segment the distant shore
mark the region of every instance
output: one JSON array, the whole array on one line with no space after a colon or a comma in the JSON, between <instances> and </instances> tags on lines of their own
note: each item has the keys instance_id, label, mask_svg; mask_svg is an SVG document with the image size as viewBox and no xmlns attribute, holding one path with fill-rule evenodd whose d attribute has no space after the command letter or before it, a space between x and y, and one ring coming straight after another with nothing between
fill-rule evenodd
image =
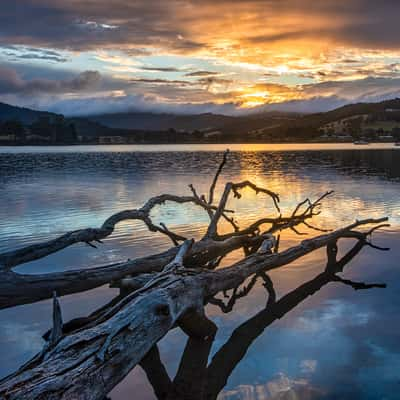
<instances>
[{"instance_id":1,"label":"distant shore","mask_svg":"<svg viewBox=\"0 0 400 400\"><path fill-rule=\"evenodd\" d=\"M351 143L275 143L268 144L255 143L236 143L212 144L208 143L196 144L192 143L186 144L146 144L96 145L32 146L0 146L0 154L38 154L45 153L49 154L66 153L105 153L152 152L156 153L171 152L224 152L227 148L234 152L264 152L329 151L374 151L378 150L389 151L393 151L400 150L400 146L397 146L393 143L385 143L379 142L366 145L358 145Z\"/></svg>"},{"instance_id":2,"label":"distant shore","mask_svg":"<svg viewBox=\"0 0 400 400\"><path fill-rule=\"evenodd\" d=\"M383 144L394 145L399 142L389 141L371 141L367 143L356 143L353 141L284 141L262 142L251 141L245 142L231 142L233 141L221 142L194 141L188 142L164 142L160 141L158 142L145 142L123 143L105 143L89 142L83 143L79 142L73 143L18 143L0 142L0 147L52 147L75 146L137 146L168 145L172 146L177 145L229 145L233 144L258 145L289 145L304 144L327 145L331 144L336 145L340 144L345 145L365 146L379 144Z\"/></svg>"}]
</instances>

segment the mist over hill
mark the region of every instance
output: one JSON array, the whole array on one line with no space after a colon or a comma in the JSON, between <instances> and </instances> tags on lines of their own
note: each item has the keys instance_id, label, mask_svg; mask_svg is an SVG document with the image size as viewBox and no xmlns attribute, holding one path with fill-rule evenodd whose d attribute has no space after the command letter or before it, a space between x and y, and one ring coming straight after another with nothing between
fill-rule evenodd
<instances>
[{"instance_id":1,"label":"mist over hill","mask_svg":"<svg viewBox=\"0 0 400 400\"><path fill-rule=\"evenodd\" d=\"M332 141L339 140L350 141L364 136L373 141L384 137L389 138L390 134L397 140L400 130L400 99L397 98L377 103L365 103L349 104L327 112L307 114L280 112L262 112L239 116L231 116L209 113L186 115L137 112L115 113L69 118L59 114L33 110L0 103L1 141L21 141L23 137L33 137L40 142L61 143L89 142L94 143L101 142L101 138L108 137L109 142L132 143L139 143L238 142ZM13 130L18 130L18 135L14 134Z\"/></svg>"}]
</instances>

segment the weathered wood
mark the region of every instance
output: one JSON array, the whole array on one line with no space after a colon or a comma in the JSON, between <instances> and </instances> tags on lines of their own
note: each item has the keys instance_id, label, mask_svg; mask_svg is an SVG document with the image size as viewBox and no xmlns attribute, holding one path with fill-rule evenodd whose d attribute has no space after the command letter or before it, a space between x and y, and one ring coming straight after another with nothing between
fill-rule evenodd
<instances>
[{"instance_id":1,"label":"weathered wood","mask_svg":"<svg viewBox=\"0 0 400 400\"><path fill-rule=\"evenodd\" d=\"M100 228L89 228L72 231L60 236L55 239L0 254L0 269L10 269L18 265L31 261L42 258L77 243L87 243L96 242L101 243L101 241L112 234L116 225L122 221L131 220L142 220L151 232L159 232L175 240L185 240L185 238L153 223L150 217L150 212L155 206L163 204L168 201L180 204L191 203L198 205L202 208L208 210L217 208L193 196L179 196L168 194L163 194L149 199L140 209L127 210L119 212L111 216L104 222Z\"/></svg>"},{"instance_id":2,"label":"weathered wood","mask_svg":"<svg viewBox=\"0 0 400 400\"><path fill-rule=\"evenodd\" d=\"M154 285L132 293L108 310L103 311L95 321L63 337L54 348L45 350L15 373L0 381L0 398L11 400L18 399L70 399L101 400L148 352L170 329L177 325L190 313L197 311L201 314L204 302L220 291L236 287L251 275L276 268L291 262L342 237L361 225L381 223L383 220L370 219L356 222L345 228L304 241L300 244L282 252L266 255L254 254L230 267L215 271L200 270L194 274L183 271L173 271L166 275Z\"/></svg>"},{"instance_id":3,"label":"weathered wood","mask_svg":"<svg viewBox=\"0 0 400 400\"><path fill-rule=\"evenodd\" d=\"M59 296L86 291L123 278L127 276L136 276L159 271L172 260L178 251L178 247L172 247L166 251L149 256L93 268L73 270L59 273L33 274L22 274L11 271L0 271L0 309L23 304L31 303L52 297L55 290ZM222 241L204 240L194 243L185 261L189 265L204 265L213 260L245 245L257 246L263 241L262 236L241 235L243 236L229 238Z\"/></svg>"},{"instance_id":4,"label":"weathered wood","mask_svg":"<svg viewBox=\"0 0 400 400\"><path fill-rule=\"evenodd\" d=\"M335 264L328 261L326 269L311 280L301 285L282 297L277 301L272 282L266 274L263 277L268 295L265 308L236 328L230 337L219 349L208 364L215 328L210 326L208 337L212 340L202 341L192 337L188 338L181 360L178 371L172 382L168 379L168 392L161 393L157 388L163 386L163 379L157 371L163 370L164 366L159 358L152 358L152 369L145 369L150 382L154 389L158 400L186 400L190 399L209 400L215 400L226 385L230 376L235 368L245 355L252 343L275 321L284 316L308 297L312 295L331 282L337 282L335 272L340 270L354 258L366 244L365 237L361 236L349 251ZM375 284L363 284L364 288L381 287ZM149 373L153 370L157 372L153 374ZM222 310L226 312L223 306Z\"/></svg>"},{"instance_id":5,"label":"weathered wood","mask_svg":"<svg viewBox=\"0 0 400 400\"><path fill-rule=\"evenodd\" d=\"M247 181L236 183L228 182L217 207L213 203L215 187L222 170L227 160L228 150L224 155L210 187L209 200L207 201L205 195L199 195L191 184L192 196L180 196L165 194L151 198L140 208L117 213L106 219L100 228L90 228L71 231L55 239L0 254L0 309L51 298L54 291L59 296L85 291L123 278L158 272L176 255L179 241L185 241L184 237L171 231L162 223L155 225L150 218L150 213L153 208L168 201L180 204L192 203L204 209L210 217L211 221L204 238L193 245L185 260L186 265L198 268L216 268L224 256L231 251L242 247L247 255L257 250L267 234L271 234L287 229L296 230L295 226L304 224L311 229L323 230L312 226L307 221L319 213L318 209L322 200L332 192L328 192L312 203L309 198L298 204L291 215L284 217L280 214L278 194ZM15 266L41 258L77 243L86 243L96 248L93 242L99 243L113 233L115 227L119 222L134 219L142 220L150 231L162 233L171 239L175 246L162 253L94 268L80 269L58 273L40 274L19 274L12 270ZM241 230L238 224L226 213L234 211L225 209L230 192L240 199L240 190L248 186L257 193L267 194L272 200L279 215L275 217L264 217ZM231 224L234 231L221 235L217 231L217 224L222 217ZM260 232L261 226L270 226L264 232Z\"/></svg>"},{"instance_id":6,"label":"weathered wood","mask_svg":"<svg viewBox=\"0 0 400 400\"><path fill-rule=\"evenodd\" d=\"M211 238L218 238L219 236L217 230L219 220L223 216L230 193L233 192L235 198L241 198L240 190L246 187L250 188L257 193L255 194L262 193L267 194L273 201L275 208L280 216L280 209L278 204L280 200L279 195L265 188L259 187L247 180L242 182L237 183L231 182L226 183L225 188L222 195L218 206L212 217L205 236Z\"/></svg>"},{"instance_id":7,"label":"weathered wood","mask_svg":"<svg viewBox=\"0 0 400 400\"><path fill-rule=\"evenodd\" d=\"M0 269L0 309L23 304L31 303L52 297L55 290L58 296L76 293L95 288L127 276L133 276L160 271L177 253L177 247L175 246L165 251L157 254L102 266L84 269L77 269L59 273L34 274L22 274L14 272L10 268ZM243 247L250 247L256 249L268 235L303 224L317 213L316 209L320 204L320 198L307 211L295 216L268 218L263 218L241 231L235 231L218 237L217 240L206 237L199 241L194 243L185 261L187 265L200 266L204 267L216 258L221 257L236 249ZM20 262L22 256L19 249L15 259L10 256L9 265ZM267 224L271 227L262 234L254 235L262 224ZM34 257L29 248L24 249L27 253L26 257ZM38 244L39 248L46 248L45 244ZM51 249L56 251L51 244ZM45 252L50 252L47 248ZM35 249L35 258L37 254Z\"/></svg>"},{"instance_id":8,"label":"weathered wood","mask_svg":"<svg viewBox=\"0 0 400 400\"><path fill-rule=\"evenodd\" d=\"M208 201L190 185L192 196L163 195L152 198L139 209L122 211L108 218L101 227L72 231L53 240L0 254L0 309L53 297L53 328L43 336L48 342L40 353L14 373L0 381L0 400L54 400L102 400L129 372L132 368L140 363L148 375L160 399L180 399L188 386L189 373L183 370L197 350L201 348L205 356L199 358L197 368L191 372L199 378L194 388L199 400L207 394L205 385L207 357L217 327L204 315L204 303L213 302L226 312L232 309L236 300L247 294L255 284L258 277L262 277L270 295L268 303L274 313L274 318L279 317L279 309L274 309L275 299L272 283L264 272L287 264L319 248L327 247L328 261L326 269L319 279L340 282L358 289L381 286L349 281L337 275L348 261L366 244L379 249L366 239L386 219L357 221L346 227L308 240L279 253L279 231L291 229L298 234L302 234L296 227L303 224L310 229L327 232L312 225L309 220L319 213L320 202L332 192L327 192L314 202L307 199L297 205L292 213L284 218L281 214L278 194L247 181L227 183L217 206L213 202L216 184L226 161L227 151L211 184ZM142 258L89 269L37 275L16 274L12 269L17 265L43 257L79 242L85 242L91 246L112 234L116 225L122 220L141 219L151 232L159 232L170 238L175 246L164 252ZM211 219L204 238L196 242L171 231L162 223L155 225L150 218L150 210L167 201L196 204L206 211ZM107 283L121 289L119 296L87 317L81 317L62 325L61 311L57 297L94 288ZM279 216L264 217L243 229L227 213L226 205L230 194L240 199L240 190L246 187L269 196ZM190 355L183 360L175 381L171 382L160 361L157 343L169 330L178 326L190 336L185 354ZM246 258L229 267L216 269L225 255L238 248L243 248ZM337 261L337 241L342 238L352 238L359 241L341 260ZM229 222L234 230L221 236L218 232L218 223L222 218ZM233 294L227 304L215 298L216 293L233 289ZM374 223L374 228L365 233L354 231L357 227ZM287 305L295 304L299 298L293 294L287 301ZM239 289L246 279L253 276L249 284Z\"/></svg>"},{"instance_id":9,"label":"weathered wood","mask_svg":"<svg viewBox=\"0 0 400 400\"><path fill-rule=\"evenodd\" d=\"M83 329L64 338L51 350L45 352L15 374L0 383L0 398L9 399L102 399L123 378L170 329L174 327L180 317L188 311L201 307L199 300L203 298L200 288L191 278L174 278L136 297L116 314L102 323L88 329Z\"/></svg>"},{"instance_id":10,"label":"weathered wood","mask_svg":"<svg viewBox=\"0 0 400 400\"><path fill-rule=\"evenodd\" d=\"M54 347L62 337L62 329L63 323L61 309L57 296L56 292L54 292L53 297L53 323L51 333L50 332L49 345L52 347Z\"/></svg>"}]
</instances>

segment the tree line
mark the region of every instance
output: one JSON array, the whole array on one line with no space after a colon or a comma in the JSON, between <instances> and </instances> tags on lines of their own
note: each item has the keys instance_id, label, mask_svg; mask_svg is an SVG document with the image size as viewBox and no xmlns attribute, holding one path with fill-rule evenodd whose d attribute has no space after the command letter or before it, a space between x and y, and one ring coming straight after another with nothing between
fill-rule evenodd
<instances>
[{"instance_id":1,"label":"tree line","mask_svg":"<svg viewBox=\"0 0 400 400\"><path fill-rule=\"evenodd\" d=\"M25 125L20 121L16 119L0 122L0 141L9 143L22 144L30 143L31 144L67 144L76 143L78 139L75 125L67 120L62 115L58 115L53 118L46 116L41 117L33 123Z\"/></svg>"}]
</instances>

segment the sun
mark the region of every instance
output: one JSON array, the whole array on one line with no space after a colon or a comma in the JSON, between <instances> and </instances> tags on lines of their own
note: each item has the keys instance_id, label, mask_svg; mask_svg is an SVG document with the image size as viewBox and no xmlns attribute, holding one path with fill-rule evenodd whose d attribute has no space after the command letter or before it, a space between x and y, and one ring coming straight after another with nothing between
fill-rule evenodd
<instances>
[{"instance_id":1,"label":"sun","mask_svg":"<svg viewBox=\"0 0 400 400\"><path fill-rule=\"evenodd\" d=\"M270 92L268 91L257 91L240 95L240 98L243 99L240 105L243 108L251 108L259 106L264 104L268 102L268 97L270 96Z\"/></svg>"}]
</instances>

